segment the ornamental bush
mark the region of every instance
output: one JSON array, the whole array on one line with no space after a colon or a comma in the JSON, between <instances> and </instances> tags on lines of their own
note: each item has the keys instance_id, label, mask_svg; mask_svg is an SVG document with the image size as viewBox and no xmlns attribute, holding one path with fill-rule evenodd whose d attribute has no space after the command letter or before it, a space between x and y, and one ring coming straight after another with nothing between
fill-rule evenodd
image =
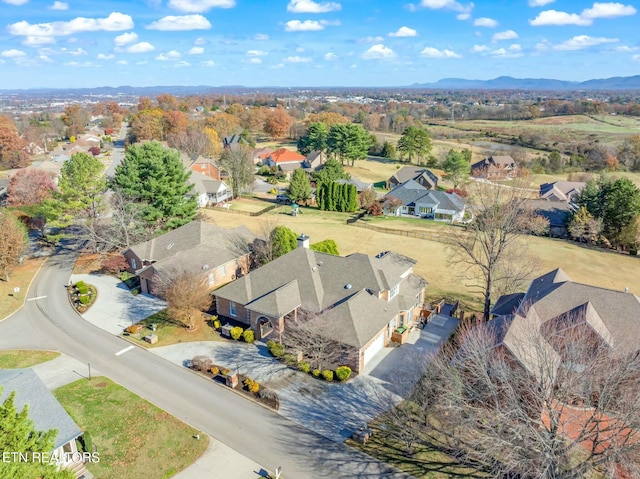
<instances>
[{"instance_id":1,"label":"ornamental bush","mask_svg":"<svg viewBox=\"0 0 640 479\"><path fill-rule=\"evenodd\" d=\"M315 369L312 371L312 375L317 378L319 378L321 374L321 371L319 369Z\"/></svg>"},{"instance_id":2,"label":"ornamental bush","mask_svg":"<svg viewBox=\"0 0 640 479\"><path fill-rule=\"evenodd\" d=\"M324 370L323 372L322 370L322 375L325 380L330 382L333 381L334 377L334 372L331 370Z\"/></svg>"},{"instance_id":3,"label":"ornamental bush","mask_svg":"<svg viewBox=\"0 0 640 479\"><path fill-rule=\"evenodd\" d=\"M86 286L86 283L83 281L79 281L75 283L76 288L81 288Z\"/></svg>"},{"instance_id":4,"label":"ornamental bush","mask_svg":"<svg viewBox=\"0 0 640 479\"><path fill-rule=\"evenodd\" d=\"M248 329L243 332L243 338L246 343L253 343L255 339L254 332L253 330L249 329Z\"/></svg>"},{"instance_id":5,"label":"ornamental bush","mask_svg":"<svg viewBox=\"0 0 640 479\"><path fill-rule=\"evenodd\" d=\"M79 294L84 295L88 293L88 286L84 283L80 284L82 285L76 284L76 288Z\"/></svg>"},{"instance_id":6,"label":"ornamental bush","mask_svg":"<svg viewBox=\"0 0 640 479\"><path fill-rule=\"evenodd\" d=\"M282 357L285 351L284 345L281 343L275 343L275 341L269 349L269 351L272 355L273 356L277 358Z\"/></svg>"},{"instance_id":7,"label":"ornamental bush","mask_svg":"<svg viewBox=\"0 0 640 479\"><path fill-rule=\"evenodd\" d=\"M294 355L290 353L287 353L282 356L282 359L287 365L292 366L296 365L297 361L295 356Z\"/></svg>"},{"instance_id":8,"label":"ornamental bush","mask_svg":"<svg viewBox=\"0 0 640 479\"><path fill-rule=\"evenodd\" d=\"M303 372L307 374L310 370L310 365L308 362L304 361L300 361L298 364L298 369Z\"/></svg>"},{"instance_id":9,"label":"ornamental bush","mask_svg":"<svg viewBox=\"0 0 640 479\"><path fill-rule=\"evenodd\" d=\"M336 369L335 374L338 380L342 382L346 381L350 376L352 372L351 368L347 366L340 366Z\"/></svg>"},{"instance_id":10,"label":"ornamental bush","mask_svg":"<svg viewBox=\"0 0 640 479\"><path fill-rule=\"evenodd\" d=\"M88 304L90 299L89 296L81 296L80 295L79 300L82 305L86 305Z\"/></svg>"},{"instance_id":11,"label":"ornamental bush","mask_svg":"<svg viewBox=\"0 0 640 479\"><path fill-rule=\"evenodd\" d=\"M220 372L219 368L217 366L213 366L210 370L210 372L214 375L218 375Z\"/></svg>"},{"instance_id":12,"label":"ornamental bush","mask_svg":"<svg viewBox=\"0 0 640 479\"><path fill-rule=\"evenodd\" d=\"M244 329L238 326L234 326L236 327L231 328L230 333L231 337L235 340L239 340L239 338L243 335Z\"/></svg>"},{"instance_id":13,"label":"ornamental bush","mask_svg":"<svg viewBox=\"0 0 640 479\"><path fill-rule=\"evenodd\" d=\"M255 394L259 393L260 387L259 383L254 380L250 378L246 378L243 382L244 387L249 391Z\"/></svg>"}]
</instances>

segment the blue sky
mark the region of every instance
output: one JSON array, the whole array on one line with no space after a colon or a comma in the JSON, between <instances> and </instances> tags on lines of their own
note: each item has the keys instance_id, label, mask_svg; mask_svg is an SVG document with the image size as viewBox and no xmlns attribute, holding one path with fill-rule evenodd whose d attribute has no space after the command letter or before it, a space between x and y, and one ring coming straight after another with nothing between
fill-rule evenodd
<instances>
[{"instance_id":1,"label":"blue sky","mask_svg":"<svg viewBox=\"0 0 640 479\"><path fill-rule=\"evenodd\" d=\"M0 88L186 85L305 86L398 86L429 82L448 77L488 79L503 75L581 81L589 79L640 74L640 3L561 0L477 0L472 3L456 0L416 0L412 2L389 0L213 0L0 0Z\"/></svg>"}]
</instances>

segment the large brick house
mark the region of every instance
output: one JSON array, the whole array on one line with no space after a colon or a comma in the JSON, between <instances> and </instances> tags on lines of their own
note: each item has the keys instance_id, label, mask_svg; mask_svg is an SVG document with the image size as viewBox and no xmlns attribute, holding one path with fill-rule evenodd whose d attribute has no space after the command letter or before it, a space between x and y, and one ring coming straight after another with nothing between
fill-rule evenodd
<instances>
[{"instance_id":1,"label":"large brick house","mask_svg":"<svg viewBox=\"0 0 640 479\"><path fill-rule=\"evenodd\" d=\"M286 334L286 328L290 321L297 321L299 311L313 311L313 321L320 321L326 333L346 347L349 352L345 362L357 371L362 371L377 353L390 343L393 331L402 326L411 327L418 318L423 302L426 281L413 273L414 260L393 252L385 252L373 257L358 253L343 257L317 252L308 248L309 238L303 235L298 240L298 248L259 268L214 292L218 315L236 320L249 326L259 338L273 338L277 340Z\"/></svg>"},{"instance_id":2,"label":"large brick house","mask_svg":"<svg viewBox=\"0 0 640 479\"><path fill-rule=\"evenodd\" d=\"M473 177L491 180L496 180L509 179L515 177L517 174L518 169L515 161L511 156L505 155L499 156L491 156L471 165L471 173Z\"/></svg>"},{"instance_id":3,"label":"large brick house","mask_svg":"<svg viewBox=\"0 0 640 479\"><path fill-rule=\"evenodd\" d=\"M140 279L141 292L154 294L154 277L163 271L173 268L183 268L195 271L201 271L212 288L227 283L248 272L249 268L249 245L255 238L246 227L242 226L234 229L228 229L202 221L194 221L150 240L128 248L122 253L130 267Z\"/></svg>"}]
</instances>

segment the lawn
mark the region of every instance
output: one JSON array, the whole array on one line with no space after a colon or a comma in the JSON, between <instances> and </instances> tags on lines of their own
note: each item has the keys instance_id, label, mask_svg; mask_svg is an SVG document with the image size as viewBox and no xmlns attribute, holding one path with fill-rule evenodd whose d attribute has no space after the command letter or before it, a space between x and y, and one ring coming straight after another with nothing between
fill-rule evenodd
<instances>
[{"instance_id":1,"label":"lawn","mask_svg":"<svg viewBox=\"0 0 640 479\"><path fill-rule=\"evenodd\" d=\"M245 223L254 233L259 233L262 224L268 222L270 227L281 225L291 228L294 232L307 234L313 243L328 239L335 239L341 256L357 252L373 255L390 249L415 259L414 273L424 277L429 283L425 293L429 300L444 297L460 299L462 307L481 311L481 299L478 293L462 284L456 269L451 267L445 245L439 242L382 233L345 224L350 215L342 213L323 212L313 208L301 207L302 214L296 217L279 212L271 212L247 222L246 217L215 212L210 210L206 212L207 217L218 224L231 228ZM532 236L524 238L528 248L539 260L541 274L561 266L573 280L606 288L623 289L628 286L633 293L640 293L640 258L603 250L588 248L573 242ZM375 219L374 224L402 228L405 221L398 219ZM447 225L434 222L425 222L425 227L446 232ZM406 229L420 227L412 220L406 222Z\"/></svg>"},{"instance_id":2,"label":"lawn","mask_svg":"<svg viewBox=\"0 0 640 479\"><path fill-rule=\"evenodd\" d=\"M4 351L0 351L0 369L7 369L28 368L38 364L46 362L57 358L60 354L59 352L42 350L6 350Z\"/></svg>"},{"instance_id":3,"label":"lawn","mask_svg":"<svg viewBox=\"0 0 640 479\"><path fill-rule=\"evenodd\" d=\"M207 449L208 437L105 377L96 377L91 380L82 379L54 391L54 395L79 426L89 434L100 455L100 462L88 463L86 468L96 477L102 479L169 478L190 465ZM200 441L193 437L200 433Z\"/></svg>"},{"instance_id":4,"label":"lawn","mask_svg":"<svg viewBox=\"0 0 640 479\"><path fill-rule=\"evenodd\" d=\"M258 212L272 205L274 203L264 201L256 200L248 198L238 198L229 203L230 209L232 211Z\"/></svg>"},{"instance_id":5,"label":"lawn","mask_svg":"<svg viewBox=\"0 0 640 479\"><path fill-rule=\"evenodd\" d=\"M27 294L30 283L46 259L44 258L36 258L27 260L13 268L10 272L9 281L0 281L0 321L19 309L24 303L26 293ZM13 288L19 288L19 292L16 294Z\"/></svg>"},{"instance_id":6,"label":"lawn","mask_svg":"<svg viewBox=\"0 0 640 479\"><path fill-rule=\"evenodd\" d=\"M189 331L180 324L168 317L165 310L164 310L150 316L139 323L143 328L137 333L125 336L123 336L138 345L148 348L172 345L173 344L197 341L212 341L221 340L220 336L208 323L204 318L197 322L197 329L194 331ZM152 333L158 335L158 342L153 345L143 340L145 336ZM152 331L151 325L156 323L156 332Z\"/></svg>"}]
</instances>

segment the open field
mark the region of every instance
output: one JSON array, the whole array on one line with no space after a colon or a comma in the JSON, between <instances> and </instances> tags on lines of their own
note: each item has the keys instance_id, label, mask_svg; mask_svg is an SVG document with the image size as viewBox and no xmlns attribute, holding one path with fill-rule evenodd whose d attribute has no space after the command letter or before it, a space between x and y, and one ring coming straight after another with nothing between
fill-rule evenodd
<instances>
[{"instance_id":1,"label":"open field","mask_svg":"<svg viewBox=\"0 0 640 479\"><path fill-rule=\"evenodd\" d=\"M100 462L87 464L87 469L96 477L102 479L151 478L169 478L193 463L207 448L208 436L201 434L200 440L193 439L198 431L120 386L105 377L95 377L90 381L82 379L53 391L56 398L85 433L89 433L100 455Z\"/></svg>"},{"instance_id":2,"label":"open field","mask_svg":"<svg viewBox=\"0 0 640 479\"><path fill-rule=\"evenodd\" d=\"M22 306L31 281L46 258L36 258L24 261L23 263L12 268L9 277L10 281L0 281L0 320L5 318L17 310ZM19 288L18 294L14 293L14 288Z\"/></svg>"},{"instance_id":3,"label":"open field","mask_svg":"<svg viewBox=\"0 0 640 479\"><path fill-rule=\"evenodd\" d=\"M418 260L414 271L428 280L427 297L431 299L444 296L461 299L464 306L480 310L480 296L462 285L456 273L448 263L448 253L444 244L439 242L393 235L347 225L346 220L350 215L331 212L322 212L314 208L302 208L302 215L295 217L282 213L271 213L251 219L238 215L233 215L207 210L206 217L222 226L232 227L244 224L257 233L264 222L271 222L271 226L280 225L287 226L297 233L304 233L310 237L312 243L334 238L342 255L360 252L373 255L390 249ZM540 261L540 274L561 266L573 280L607 288L622 289L629 287L631 292L640 294L640 258L585 247L576 243L532 236L525 238L528 248ZM376 219L375 223L387 227L402 227L404 220ZM432 222L425 222L425 230L434 229L440 234L449 226ZM414 221L404 228L418 228Z\"/></svg>"},{"instance_id":4,"label":"open field","mask_svg":"<svg viewBox=\"0 0 640 479\"><path fill-rule=\"evenodd\" d=\"M0 351L0 369L9 369L26 368L55 359L61 354L55 351L37 350L6 350L4 351Z\"/></svg>"}]
</instances>

